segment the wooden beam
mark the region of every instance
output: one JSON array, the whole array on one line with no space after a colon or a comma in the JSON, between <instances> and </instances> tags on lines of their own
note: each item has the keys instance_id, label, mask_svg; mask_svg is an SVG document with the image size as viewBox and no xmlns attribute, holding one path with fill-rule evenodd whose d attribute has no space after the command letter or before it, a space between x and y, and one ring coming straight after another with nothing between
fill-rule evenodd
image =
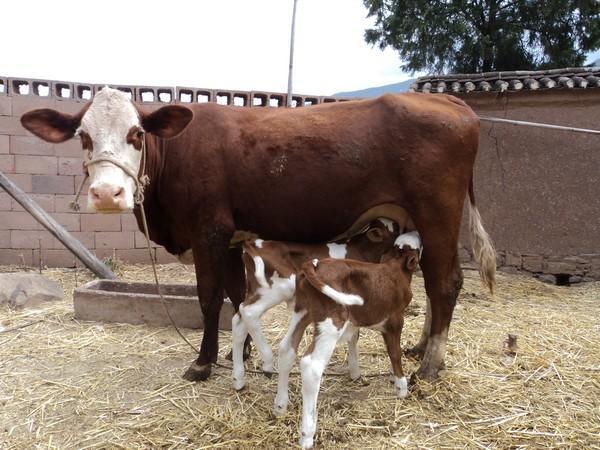
<instances>
[{"instance_id":1,"label":"wooden beam","mask_svg":"<svg viewBox=\"0 0 600 450\"><path fill-rule=\"evenodd\" d=\"M72 236L24 192L0 171L0 186L40 223L83 263L90 270L98 277L104 279L116 279L116 275L103 263L76 239Z\"/></svg>"}]
</instances>

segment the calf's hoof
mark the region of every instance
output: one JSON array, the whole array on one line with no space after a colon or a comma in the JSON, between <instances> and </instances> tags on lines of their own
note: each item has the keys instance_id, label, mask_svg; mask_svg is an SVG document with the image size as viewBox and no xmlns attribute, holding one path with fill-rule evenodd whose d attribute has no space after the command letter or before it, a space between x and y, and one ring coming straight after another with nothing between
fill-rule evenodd
<instances>
[{"instance_id":1,"label":"calf's hoof","mask_svg":"<svg viewBox=\"0 0 600 450\"><path fill-rule=\"evenodd\" d=\"M287 413L287 402L281 402L275 401L273 405L273 414L277 417L282 417L286 415Z\"/></svg>"},{"instance_id":2,"label":"calf's hoof","mask_svg":"<svg viewBox=\"0 0 600 450\"><path fill-rule=\"evenodd\" d=\"M273 371L269 371L263 370L263 375L268 378L269 378L269 379L273 377Z\"/></svg>"},{"instance_id":3,"label":"calf's hoof","mask_svg":"<svg viewBox=\"0 0 600 450\"><path fill-rule=\"evenodd\" d=\"M193 382L200 381L204 381L208 379L211 373L212 364L209 363L204 365L198 365L195 361L187 370L183 375L183 379Z\"/></svg>"},{"instance_id":4,"label":"calf's hoof","mask_svg":"<svg viewBox=\"0 0 600 450\"><path fill-rule=\"evenodd\" d=\"M233 386L236 391L240 391L244 389L245 387L245 378L234 377L233 380Z\"/></svg>"},{"instance_id":5,"label":"calf's hoof","mask_svg":"<svg viewBox=\"0 0 600 450\"><path fill-rule=\"evenodd\" d=\"M304 449L312 449L314 445L314 441L313 437L308 437L303 434L302 435L299 441L299 445Z\"/></svg>"}]
</instances>

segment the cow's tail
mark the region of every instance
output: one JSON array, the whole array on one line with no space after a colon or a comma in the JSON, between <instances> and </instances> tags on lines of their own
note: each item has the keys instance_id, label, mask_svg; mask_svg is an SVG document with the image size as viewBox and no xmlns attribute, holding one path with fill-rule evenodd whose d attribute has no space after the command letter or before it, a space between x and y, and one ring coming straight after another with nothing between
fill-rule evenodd
<instances>
[{"instance_id":1,"label":"cow's tail","mask_svg":"<svg viewBox=\"0 0 600 450\"><path fill-rule=\"evenodd\" d=\"M469 188L469 227L470 231L472 248L475 259L479 267L479 271L482 281L489 289L493 295L495 284L496 262L496 255L494 247L490 237L483 226L480 214L476 207L473 186L473 177L471 177Z\"/></svg>"},{"instance_id":2,"label":"cow's tail","mask_svg":"<svg viewBox=\"0 0 600 450\"><path fill-rule=\"evenodd\" d=\"M327 296L339 304L344 306L363 305L364 301L361 296L353 294L347 294L336 290L322 281L316 273L315 269L318 265L318 259L313 259L312 261L304 264L303 267L303 272L306 278L313 287Z\"/></svg>"}]
</instances>

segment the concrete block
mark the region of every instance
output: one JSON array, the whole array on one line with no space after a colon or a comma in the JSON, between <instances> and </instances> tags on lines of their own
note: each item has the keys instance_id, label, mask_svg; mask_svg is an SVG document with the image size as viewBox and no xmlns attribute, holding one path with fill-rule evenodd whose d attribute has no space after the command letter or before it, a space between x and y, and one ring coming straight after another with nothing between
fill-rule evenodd
<instances>
[{"instance_id":1,"label":"concrete block","mask_svg":"<svg viewBox=\"0 0 600 450\"><path fill-rule=\"evenodd\" d=\"M39 230L43 229L42 225L37 222L29 213L25 212L5 211L0 212L0 223L3 229L16 230Z\"/></svg>"},{"instance_id":2,"label":"concrete block","mask_svg":"<svg viewBox=\"0 0 600 450\"><path fill-rule=\"evenodd\" d=\"M19 117L11 116L0 116L0 134L6 135L32 136L20 123Z\"/></svg>"},{"instance_id":3,"label":"concrete block","mask_svg":"<svg viewBox=\"0 0 600 450\"><path fill-rule=\"evenodd\" d=\"M68 250L63 248L64 249L42 249L41 262L42 266L53 267L66 267L73 268L79 261L75 255ZM39 266L39 250L35 249L33 249L33 266ZM79 262L80 265L83 264Z\"/></svg>"},{"instance_id":4,"label":"concrete block","mask_svg":"<svg viewBox=\"0 0 600 450\"><path fill-rule=\"evenodd\" d=\"M582 275L583 271L578 268L576 264L564 261L548 261L543 271L552 274L561 274L578 275Z\"/></svg>"},{"instance_id":5,"label":"concrete block","mask_svg":"<svg viewBox=\"0 0 600 450\"><path fill-rule=\"evenodd\" d=\"M52 156L54 153L54 144L44 141L36 136L26 136L12 135L10 138L10 154L29 155L39 155Z\"/></svg>"},{"instance_id":6,"label":"concrete block","mask_svg":"<svg viewBox=\"0 0 600 450\"><path fill-rule=\"evenodd\" d=\"M10 211L12 208L12 200L10 196L6 193L0 192L0 211Z\"/></svg>"},{"instance_id":7,"label":"concrete block","mask_svg":"<svg viewBox=\"0 0 600 450\"><path fill-rule=\"evenodd\" d=\"M10 248L11 244L10 243L11 241L10 237L11 231L7 230L0 230L0 252L4 251L4 249Z\"/></svg>"},{"instance_id":8,"label":"concrete block","mask_svg":"<svg viewBox=\"0 0 600 450\"><path fill-rule=\"evenodd\" d=\"M135 217L133 213L125 213L120 215L121 219L121 230L124 231L138 231L139 229L136 218Z\"/></svg>"},{"instance_id":9,"label":"concrete block","mask_svg":"<svg viewBox=\"0 0 600 450\"><path fill-rule=\"evenodd\" d=\"M120 216L117 214L83 214L81 217L81 231L121 231L121 225Z\"/></svg>"},{"instance_id":10,"label":"concrete block","mask_svg":"<svg viewBox=\"0 0 600 450\"><path fill-rule=\"evenodd\" d=\"M58 144L54 144L54 153L56 156L67 157L79 158L83 159L84 155L84 151L82 147L81 140L78 138L74 138ZM81 169L78 174L82 174Z\"/></svg>"},{"instance_id":11,"label":"concrete block","mask_svg":"<svg viewBox=\"0 0 600 450\"><path fill-rule=\"evenodd\" d=\"M538 255L522 255L522 269L532 272L541 272L543 268L543 257Z\"/></svg>"},{"instance_id":12,"label":"concrete block","mask_svg":"<svg viewBox=\"0 0 600 450\"><path fill-rule=\"evenodd\" d=\"M33 156L17 154L19 155L13 156L15 159L14 168L14 172L17 173L42 174L56 175L58 172L58 162L56 156L38 156L40 155Z\"/></svg>"},{"instance_id":13,"label":"concrete block","mask_svg":"<svg viewBox=\"0 0 600 450\"><path fill-rule=\"evenodd\" d=\"M9 144L10 140L8 135L0 135L0 154L8 154L10 149L10 145Z\"/></svg>"},{"instance_id":14,"label":"concrete block","mask_svg":"<svg viewBox=\"0 0 600 450\"><path fill-rule=\"evenodd\" d=\"M137 283L101 280L95 280L81 287L75 289L73 295L75 319L80 320L137 324L144 324L156 326L171 326L171 322L164 311L160 298L156 293L156 285L149 283ZM196 285L180 285L166 284L161 286L167 308L175 323L178 327L189 328L203 328L202 314L196 294ZM221 310L219 321L219 329L231 330L231 320L234 313L233 305L227 300Z\"/></svg>"},{"instance_id":15,"label":"concrete block","mask_svg":"<svg viewBox=\"0 0 600 450\"><path fill-rule=\"evenodd\" d=\"M162 247L158 247L157 249L156 247L156 258L158 263L160 264L175 263L179 262L175 256L169 253Z\"/></svg>"},{"instance_id":16,"label":"concrete block","mask_svg":"<svg viewBox=\"0 0 600 450\"><path fill-rule=\"evenodd\" d=\"M26 193L32 193L32 174L17 174L5 173L6 177L8 178Z\"/></svg>"},{"instance_id":17,"label":"concrete block","mask_svg":"<svg viewBox=\"0 0 600 450\"><path fill-rule=\"evenodd\" d=\"M12 97L6 96L0 96L0 116L11 116L12 114Z\"/></svg>"},{"instance_id":18,"label":"concrete block","mask_svg":"<svg viewBox=\"0 0 600 450\"><path fill-rule=\"evenodd\" d=\"M81 175L83 172L83 157L76 158L68 157L58 157L58 175Z\"/></svg>"},{"instance_id":19,"label":"concrete block","mask_svg":"<svg viewBox=\"0 0 600 450\"><path fill-rule=\"evenodd\" d=\"M70 194L66 195L57 194L54 197L55 212L60 212L73 213L74 211L70 208L70 204L75 201L75 195ZM77 212L80 214L91 214L87 212L87 195L80 195L78 202L81 209Z\"/></svg>"},{"instance_id":20,"label":"concrete block","mask_svg":"<svg viewBox=\"0 0 600 450\"><path fill-rule=\"evenodd\" d=\"M68 231L81 231L81 216L77 213L71 212L73 213L55 213L51 214L54 219L60 224Z\"/></svg>"},{"instance_id":21,"label":"concrete block","mask_svg":"<svg viewBox=\"0 0 600 450\"><path fill-rule=\"evenodd\" d=\"M25 250L5 249L0 250L0 265L21 265L29 267L33 266L32 250Z\"/></svg>"},{"instance_id":22,"label":"concrete block","mask_svg":"<svg viewBox=\"0 0 600 450\"><path fill-rule=\"evenodd\" d=\"M0 155L0 172L7 173L11 173L15 172L15 156L13 155L4 154Z\"/></svg>"},{"instance_id":23,"label":"concrete block","mask_svg":"<svg viewBox=\"0 0 600 450\"><path fill-rule=\"evenodd\" d=\"M522 259L520 254L507 252L505 255L505 265L514 267L521 268L522 264Z\"/></svg>"},{"instance_id":24,"label":"concrete block","mask_svg":"<svg viewBox=\"0 0 600 450\"><path fill-rule=\"evenodd\" d=\"M42 248L50 249L56 247L58 242L56 238L50 233L44 230L12 230L10 240L11 244L10 247L14 249L39 249L40 243Z\"/></svg>"},{"instance_id":25,"label":"concrete block","mask_svg":"<svg viewBox=\"0 0 600 450\"><path fill-rule=\"evenodd\" d=\"M33 200L47 212L54 212L54 195L48 194L29 194L29 197ZM15 200L13 198L12 203L12 211L25 211L23 207Z\"/></svg>"},{"instance_id":26,"label":"concrete block","mask_svg":"<svg viewBox=\"0 0 600 450\"><path fill-rule=\"evenodd\" d=\"M127 249L134 249L134 233L129 231L108 232L96 232L95 238L96 248L104 248Z\"/></svg>"},{"instance_id":27,"label":"concrete block","mask_svg":"<svg viewBox=\"0 0 600 450\"><path fill-rule=\"evenodd\" d=\"M117 249L116 252L118 258L123 261L130 263L134 263L151 264L149 253L147 248L140 248L136 249ZM153 256L157 255L153 247L152 252Z\"/></svg>"},{"instance_id":28,"label":"concrete block","mask_svg":"<svg viewBox=\"0 0 600 450\"><path fill-rule=\"evenodd\" d=\"M36 193L51 194L74 194L75 190L74 183L74 176L52 175L32 175L32 192Z\"/></svg>"},{"instance_id":29,"label":"concrete block","mask_svg":"<svg viewBox=\"0 0 600 450\"><path fill-rule=\"evenodd\" d=\"M71 235L82 243L86 248L91 249L95 249L95 232L71 232ZM59 243L61 249L63 245Z\"/></svg>"},{"instance_id":30,"label":"concrete block","mask_svg":"<svg viewBox=\"0 0 600 450\"><path fill-rule=\"evenodd\" d=\"M25 113L33 109L46 108L56 109L56 102L54 98L49 96L48 97L33 95L14 95L12 98L12 115L20 118Z\"/></svg>"},{"instance_id":31,"label":"concrete block","mask_svg":"<svg viewBox=\"0 0 600 450\"><path fill-rule=\"evenodd\" d=\"M135 234L135 248L146 248L147 246L147 241L145 235L140 231L136 231ZM158 247L158 244L154 243L151 239L150 242L151 247Z\"/></svg>"}]
</instances>

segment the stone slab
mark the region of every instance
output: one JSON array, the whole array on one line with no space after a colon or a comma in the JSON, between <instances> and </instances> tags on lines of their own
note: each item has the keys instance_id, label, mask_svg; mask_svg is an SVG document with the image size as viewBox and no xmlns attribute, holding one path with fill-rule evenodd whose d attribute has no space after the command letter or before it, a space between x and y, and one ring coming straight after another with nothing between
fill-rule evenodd
<instances>
[{"instance_id":1,"label":"stone slab","mask_svg":"<svg viewBox=\"0 0 600 450\"><path fill-rule=\"evenodd\" d=\"M38 306L44 302L61 300L64 296L62 288L56 283L37 273L6 273L0 275L0 304L7 304L11 307L15 308L30 307Z\"/></svg>"}]
</instances>

